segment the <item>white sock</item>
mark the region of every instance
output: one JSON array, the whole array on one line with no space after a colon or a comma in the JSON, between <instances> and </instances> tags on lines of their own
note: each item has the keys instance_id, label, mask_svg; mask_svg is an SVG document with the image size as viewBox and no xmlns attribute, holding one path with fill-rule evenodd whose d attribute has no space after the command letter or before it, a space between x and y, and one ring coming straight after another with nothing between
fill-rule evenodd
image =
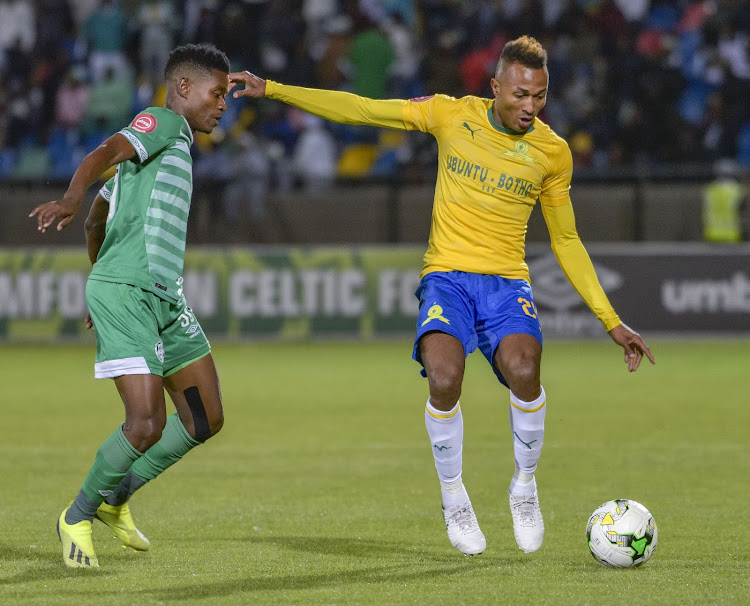
<instances>
[{"instance_id":1,"label":"white sock","mask_svg":"<svg viewBox=\"0 0 750 606\"><path fill-rule=\"evenodd\" d=\"M536 483L534 474L530 474L522 472L517 469L512 478L510 483L509 492L515 495L532 495L536 490Z\"/></svg>"},{"instance_id":2,"label":"white sock","mask_svg":"<svg viewBox=\"0 0 750 606\"><path fill-rule=\"evenodd\" d=\"M438 477L440 481L443 508L447 508L468 502L469 500L461 479L462 465L463 419L458 401L453 409L447 412L436 410L428 399L425 411L425 425L429 436Z\"/></svg>"},{"instance_id":3,"label":"white sock","mask_svg":"<svg viewBox=\"0 0 750 606\"><path fill-rule=\"evenodd\" d=\"M449 483L440 482L442 503L443 508L448 509L451 507L458 505L463 505L470 502L467 492L460 478L457 482Z\"/></svg>"},{"instance_id":4,"label":"white sock","mask_svg":"<svg viewBox=\"0 0 750 606\"><path fill-rule=\"evenodd\" d=\"M510 397L510 425L512 433L516 471L511 482L511 493L531 494L537 489L534 475L541 453L544 435L544 425L546 410L546 394L542 387L539 397L531 402L525 402L511 392Z\"/></svg>"}]
</instances>

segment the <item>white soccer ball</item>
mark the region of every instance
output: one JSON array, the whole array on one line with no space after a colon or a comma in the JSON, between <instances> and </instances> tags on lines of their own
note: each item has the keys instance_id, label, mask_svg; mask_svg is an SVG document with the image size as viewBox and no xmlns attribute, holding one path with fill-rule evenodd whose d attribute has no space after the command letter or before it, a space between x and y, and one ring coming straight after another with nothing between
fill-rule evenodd
<instances>
[{"instance_id":1,"label":"white soccer ball","mask_svg":"<svg viewBox=\"0 0 750 606\"><path fill-rule=\"evenodd\" d=\"M586 529L586 537L591 554L600 563L606 566L622 568L634 567L642 564L650 558L657 544L657 528L653 516L642 504L629 499L618 499L604 503L593 512L589 519Z\"/></svg>"}]
</instances>

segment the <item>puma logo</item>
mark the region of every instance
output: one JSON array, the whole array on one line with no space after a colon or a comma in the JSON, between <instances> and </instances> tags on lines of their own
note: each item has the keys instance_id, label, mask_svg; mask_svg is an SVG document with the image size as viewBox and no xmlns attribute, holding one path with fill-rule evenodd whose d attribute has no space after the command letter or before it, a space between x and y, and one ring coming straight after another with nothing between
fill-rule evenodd
<instances>
[{"instance_id":1,"label":"puma logo","mask_svg":"<svg viewBox=\"0 0 750 606\"><path fill-rule=\"evenodd\" d=\"M481 128L474 130L466 123L468 122L463 122L462 125L464 127L471 133L472 137L473 140L474 138L474 133L479 131L482 130Z\"/></svg>"}]
</instances>

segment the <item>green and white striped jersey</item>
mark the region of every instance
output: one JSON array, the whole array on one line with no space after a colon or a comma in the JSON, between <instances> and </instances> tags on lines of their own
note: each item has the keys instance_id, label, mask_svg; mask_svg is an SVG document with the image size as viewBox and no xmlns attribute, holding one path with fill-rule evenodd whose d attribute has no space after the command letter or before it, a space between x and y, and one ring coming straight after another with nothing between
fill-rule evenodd
<instances>
[{"instance_id":1,"label":"green and white striped jersey","mask_svg":"<svg viewBox=\"0 0 750 606\"><path fill-rule=\"evenodd\" d=\"M135 285L168 301L177 302L182 298L182 276L187 226L192 190L192 164L190 149L193 139L191 130L185 118L165 108L151 107L140 113L129 126L119 131L132 143L137 156L118 165L116 175L99 191L110 203L104 241L90 275L91 279Z\"/></svg>"}]
</instances>

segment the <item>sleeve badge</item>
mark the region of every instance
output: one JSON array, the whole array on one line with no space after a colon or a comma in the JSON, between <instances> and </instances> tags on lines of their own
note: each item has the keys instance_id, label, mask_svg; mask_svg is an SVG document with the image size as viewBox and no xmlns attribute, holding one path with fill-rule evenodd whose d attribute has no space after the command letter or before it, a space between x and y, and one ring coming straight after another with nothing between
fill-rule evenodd
<instances>
[{"instance_id":1,"label":"sleeve badge","mask_svg":"<svg viewBox=\"0 0 750 606\"><path fill-rule=\"evenodd\" d=\"M157 126L157 122L156 117L148 113L142 113L135 117L130 126L135 131L146 134L153 132Z\"/></svg>"}]
</instances>

